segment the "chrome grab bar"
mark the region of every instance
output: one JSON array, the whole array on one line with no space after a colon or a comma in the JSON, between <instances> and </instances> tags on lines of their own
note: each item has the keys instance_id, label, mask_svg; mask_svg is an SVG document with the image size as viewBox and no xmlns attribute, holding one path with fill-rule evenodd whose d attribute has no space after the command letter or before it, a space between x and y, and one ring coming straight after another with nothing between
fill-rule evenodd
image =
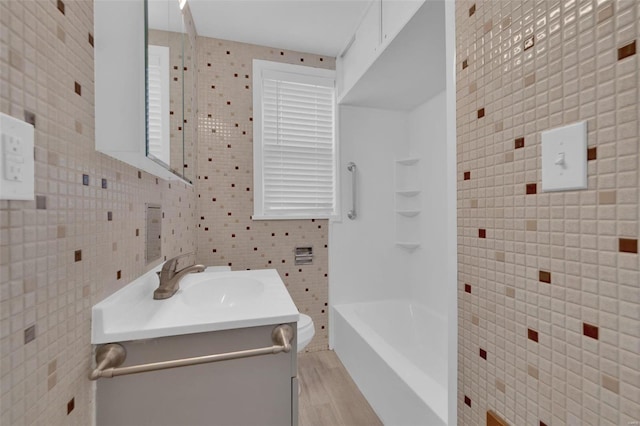
<instances>
[{"instance_id":1,"label":"chrome grab bar","mask_svg":"<svg viewBox=\"0 0 640 426\"><path fill-rule=\"evenodd\" d=\"M100 378L111 378L117 376L133 374L208 363L234 359L251 357L268 354L288 353L291 349L291 341L293 337L293 328L286 324L276 326L273 330L271 336L274 346L210 355L144 364L125 367L120 367L126 359L126 350L121 344L113 343L102 345L96 351L96 367L89 375L89 380L96 380Z\"/></svg>"},{"instance_id":2,"label":"chrome grab bar","mask_svg":"<svg viewBox=\"0 0 640 426\"><path fill-rule=\"evenodd\" d=\"M354 162L349 162L347 165L347 170L352 172L352 209L348 211L347 215L349 219L353 220L357 218L356 207L356 172L357 168Z\"/></svg>"}]
</instances>

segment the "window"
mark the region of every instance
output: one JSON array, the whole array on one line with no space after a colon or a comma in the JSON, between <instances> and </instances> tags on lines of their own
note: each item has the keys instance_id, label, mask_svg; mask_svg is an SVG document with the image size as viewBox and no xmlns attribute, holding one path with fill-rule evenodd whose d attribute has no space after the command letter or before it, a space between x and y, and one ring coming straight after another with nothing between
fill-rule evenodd
<instances>
[{"instance_id":1,"label":"window","mask_svg":"<svg viewBox=\"0 0 640 426\"><path fill-rule=\"evenodd\" d=\"M253 63L254 149L254 219L295 219L328 218L336 214L336 166L335 109L335 72L331 70L256 60Z\"/></svg>"}]
</instances>

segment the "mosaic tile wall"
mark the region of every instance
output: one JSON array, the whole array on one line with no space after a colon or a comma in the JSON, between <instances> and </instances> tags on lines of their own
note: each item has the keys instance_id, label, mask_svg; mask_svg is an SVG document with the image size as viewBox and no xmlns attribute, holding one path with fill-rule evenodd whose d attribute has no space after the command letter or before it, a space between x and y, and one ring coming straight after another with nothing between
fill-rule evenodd
<instances>
[{"instance_id":1,"label":"mosaic tile wall","mask_svg":"<svg viewBox=\"0 0 640 426\"><path fill-rule=\"evenodd\" d=\"M161 204L164 212L162 252L168 257L195 250L195 190L183 183L163 181L94 151L94 128L93 1L0 1L0 112L35 123L36 201L0 201L0 425L90 425L93 413L92 384L87 378L91 360L90 327L91 306L147 270L144 257L145 226L144 207L146 202Z\"/></svg>"},{"instance_id":2,"label":"mosaic tile wall","mask_svg":"<svg viewBox=\"0 0 640 426\"><path fill-rule=\"evenodd\" d=\"M328 294L328 256L327 252L328 222L324 220L293 220L253 221L253 184L252 59L260 59L334 69L336 59L266 47L200 37L198 37L199 131L198 164L196 186L198 196L197 241L199 262L210 265L230 265L234 270L276 268L281 276L300 311L311 316L315 324L316 335L306 350L311 351L328 348L327 312ZM313 245L314 260L312 265L294 266L294 247Z\"/></svg>"},{"instance_id":3,"label":"mosaic tile wall","mask_svg":"<svg viewBox=\"0 0 640 426\"><path fill-rule=\"evenodd\" d=\"M639 192L638 93L640 56L636 52L639 36L640 2L633 0L597 0L478 1L456 1L459 260L459 350L458 417L460 425L485 425L485 412L491 408L511 425L631 425L640 423L640 325ZM583 120L588 122L588 190L544 194L541 190L540 131Z\"/></svg>"}]
</instances>

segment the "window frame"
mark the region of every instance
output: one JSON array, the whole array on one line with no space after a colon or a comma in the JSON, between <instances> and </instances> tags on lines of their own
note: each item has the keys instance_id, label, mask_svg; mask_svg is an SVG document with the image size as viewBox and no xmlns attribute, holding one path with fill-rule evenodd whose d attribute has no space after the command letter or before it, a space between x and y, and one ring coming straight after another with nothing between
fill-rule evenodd
<instances>
[{"instance_id":1,"label":"window frame","mask_svg":"<svg viewBox=\"0 0 640 426\"><path fill-rule=\"evenodd\" d=\"M253 64L253 169L254 198L253 220L278 220L339 219L339 195L338 197L339 181L338 165L339 161L338 130L338 106L336 100L336 70L327 69L254 59ZM263 74L266 70L266 73L289 74L293 76L292 81L297 81L301 78L305 80L312 79L321 80L332 79L334 94L333 114L333 211L329 214L321 214L312 212L289 214L282 212L265 211L264 206L263 152Z\"/></svg>"}]
</instances>

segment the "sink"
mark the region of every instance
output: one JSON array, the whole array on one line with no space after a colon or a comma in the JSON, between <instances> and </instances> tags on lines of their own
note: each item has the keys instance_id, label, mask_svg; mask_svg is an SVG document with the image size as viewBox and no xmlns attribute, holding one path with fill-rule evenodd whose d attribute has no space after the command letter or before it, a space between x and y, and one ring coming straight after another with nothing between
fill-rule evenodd
<instances>
[{"instance_id":1,"label":"sink","mask_svg":"<svg viewBox=\"0 0 640 426\"><path fill-rule=\"evenodd\" d=\"M244 303L249 303L260 297L264 292L264 284L256 279L245 277L227 277L223 278L205 277L193 283L187 283L181 288L179 296L183 298L184 303L195 307L208 306L212 308L231 308Z\"/></svg>"},{"instance_id":2,"label":"sink","mask_svg":"<svg viewBox=\"0 0 640 426\"><path fill-rule=\"evenodd\" d=\"M158 277L156 273L163 265L159 265L92 307L92 344L128 341L250 327L296 322L299 317L298 311L276 270L255 270L193 273L186 276L180 281L180 288L170 299L153 300L153 292L158 286Z\"/></svg>"}]
</instances>

